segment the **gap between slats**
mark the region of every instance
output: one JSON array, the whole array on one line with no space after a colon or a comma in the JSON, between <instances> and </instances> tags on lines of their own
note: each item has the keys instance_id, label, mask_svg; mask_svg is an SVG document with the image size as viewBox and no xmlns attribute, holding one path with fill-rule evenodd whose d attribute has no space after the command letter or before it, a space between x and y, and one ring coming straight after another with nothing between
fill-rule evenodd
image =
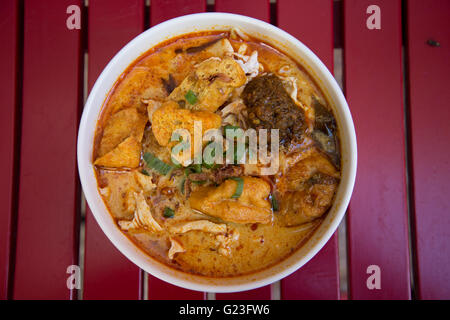
<instances>
[{"instance_id":1,"label":"gap between slats","mask_svg":"<svg viewBox=\"0 0 450 320\"><path fill-rule=\"evenodd\" d=\"M401 6L402 32L402 54L403 98L405 138L405 151L406 183L408 235L409 251L410 285L411 295L411 299L415 300L417 298L415 284L415 248L413 240L415 236L414 231L414 221L412 209L414 206L414 201L412 185L412 181L411 181L413 174L411 163L412 155L410 143L411 141L411 128L409 127L410 121L410 104L408 92L409 75L407 66L406 57L407 35L407 20L406 1L402 0Z\"/></svg>"},{"instance_id":2,"label":"gap between slats","mask_svg":"<svg viewBox=\"0 0 450 320\"><path fill-rule=\"evenodd\" d=\"M334 0L333 3L333 74L341 90L344 91L344 70L343 65L344 63L342 41L343 35L343 19L342 0ZM339 266L339 281L340 299L344 300L348 299L348 262L347 245L348 247L347 238L347 213L338 228L338 244Z\"/></svg>"},{"instance_id":3,"label":"gap between slats","mask_svg":"<svg viewBox=\"0 0 450 320\"><path fill-rule=\"evenodd\" d=\"M16 34L16 51L17 55L15 63L16 76L15 87L15 101L14 134L14 144L13 157L14 161L13 172L13 180L11 196L12 196L11 203L10 221L9 238L9 256L7 276L8 276L6 292L6 299L13 299L14 276L16 251L17 230L19 185L20 169L21 132L22 130L21 122L22 116L22 94L23 72L24 50L24 4L22 0L16 2L17 9Z\"/></svg>"},{"instance_id":4,"label":"gap between slats","mask_svg":"<svg viewBox=\"0 0 450 320\"><path fill-rule=\"evenodd\" d=\"M83 70L82 83L82 109L83 109L88 97L89 90L88 85L88 0L84 0L82 11L82 48L81 46L83 60L82 63ZM81 192L80 203L80 213L79 236L79 241L78 264L80 268L81 272L81 280L84 279L85 253L86 210L86 200L83 192ZM81 288L77 290L77 294L76 299L81 300L83 299L83 291L84 281L82 280L81 283Z\"/></svg>"}]
</instances>

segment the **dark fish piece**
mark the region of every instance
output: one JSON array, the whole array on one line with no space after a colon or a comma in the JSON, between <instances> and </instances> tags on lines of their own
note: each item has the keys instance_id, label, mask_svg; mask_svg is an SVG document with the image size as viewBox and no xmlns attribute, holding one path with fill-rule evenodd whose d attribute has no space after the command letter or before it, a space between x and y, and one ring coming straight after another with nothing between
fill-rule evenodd
<instances>
[{"instance_id":1,"label":"dark fish piece","mask_svg":"<svg viewBox=\"0 0 450 320\"><path fill-rule=\"evenodd\" d=\"M262 76L254 77L245 87L241 96L243 99L248 111L248 122L250 126L256 129L279 129L280 143L287 146L293 140L302 141L305 133L304 115L304 111L296 105L285 89L281 80L273 74L268 74Z\"/></svg>"},{"instance_id":2,"label":"dark fish piece","mask_svg":"<svg viewBox=\"0 0 450 320\"><path fill-rule=\"evenodd\" d=\"M340 167L340 161L339 140L337 136L337 127L335 119L331 111L324 106L317 100L313 98L313 107L315 111L315 121L314 130L311 135L313 139L316 143L319 148L329 157L334 165L339 169Z\"/></svg>"}]
</instances>

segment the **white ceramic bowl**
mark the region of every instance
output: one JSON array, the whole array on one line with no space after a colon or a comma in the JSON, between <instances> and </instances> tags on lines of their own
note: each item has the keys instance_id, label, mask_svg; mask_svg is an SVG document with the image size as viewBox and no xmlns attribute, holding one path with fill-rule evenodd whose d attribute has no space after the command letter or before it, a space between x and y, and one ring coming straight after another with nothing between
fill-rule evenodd
<instances>
[{"instance_id":1,"label":"white ceramic bowl","mask_svg":"<svg viewBox=\"0 0 450 320\"><path fill-rule=\"evenodd\" d=\"M90 208L101 228L113 244L129 259L145 271L169 283L189 289L210 292L232 292L252 289L272 283L285 277L303 266L323 247L336 230L344 215L350 199L354 184L356 172L357 154L356 140L353 122L347 103L338 85L332 75L316 55L294 37L272 25L246 16L222 13L202 13L179 17L160 24L142 33L130 42L110 61L97 80L90 94L84 109L79 129L78 144L78 163L80 177L84 193ZM333 107L340 132L342 159L342 179L336 195L336 199L325 220L305 245L286 259L272 267L250 275L227 278L211 278L193 275L172 269L145 254L128 239L117 227L103 202L98 190L92 161L93 145L96 124L104 101L115 82L128 66L149 49L163 41L182 34L205 30L227 30L236 25L247 33L265 41L280 49L302 64L316 80Z\"/></svg>"}]
</instances>

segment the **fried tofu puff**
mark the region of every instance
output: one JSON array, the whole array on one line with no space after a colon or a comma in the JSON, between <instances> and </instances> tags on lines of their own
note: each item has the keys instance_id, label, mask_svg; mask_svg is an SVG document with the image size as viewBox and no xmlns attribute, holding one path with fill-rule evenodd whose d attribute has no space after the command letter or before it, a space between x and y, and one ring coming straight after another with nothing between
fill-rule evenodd
<instances>
[{"instance_id":1,"label":"fried tofu puff","mask_svg":"<svg viewBox=\"0 0 450 320\"><path fill-rule=\"evenodd\" d=\"M272 222L272 215L271 206L268 200L270 189L270 185L263 179L252 177L242 177L244 184L242 194L236 199L232 197L236 190L238 182L234 180L227 180L217 187L209 186L200 188L191 194L189 201L191 208L208 215L220 218L225 221L244 224L249 223L259 223L266 224Z\"/></svg>"},{"instance_id":2,"label":"fried tofu puff","mask_svg":"<svg viewBox=\"0 0 450 320\"><path fill-rule=\"evenodd\" d=\"M141 143L143 136L144 130L148 120L147 115L139 113L135 108L129 108L120 111L111 116L104 128L102 138L99 145L98 156L93 164L104 167L120 167L135 168L139 166L141 149Z\"/></svg>"},{"instance_id":3,"label":"fried tofu puff","mask_svg":"<svg viewBox=\"0 0 450 320\"><path fill-rule=\"evenodd\" d=\"M120 168L118 167L134 168L138 167L140 162L141 144L134 136L129 136L115 148L101 157L97 158L93 164L100 166L105 167Z\"/></svg>"},{"instance_id":4,"label":"fried tofu puff","mask_svg":"<svg viewBox=\"0 0 450 320\"><path fill-rule=\"evenodd\" d=\"M246 83L246 76L241 66L231 57L226 57L222 59L215 57L202 61L190 75L186 77L178 87L170 94L169 99L179 102L184 103L186 108L197 110L202 110L214 112L229 98L234 88L240 87ZM189 92L196 97L193 99L186 99L186 94Z\"/></svg>"},{"instance_id":5,"label":"fried tofu puff","mask_svg":"<svg viewBox=\"0 0 450 320\"><path fill-rule=\"evenodd\" d=\"M135 108L129 108L120 111L112 115L108 120L104 128L102 138L99 145L98 156L101 157L115 148L129 136L134 136L139 143L142 139L145 127L148 120L147 116L138 112Z\"/></svg>"},{"instance_id":6,"label":"fried tofu puff","mask_svg":"<svg viewBox=\"0 0 450 320\"><path fill-rule=\"evenodd\" d=\"M185 129L189 132L191 139L191 151L194 150L193 140L194 134L194 121L201 122L202 128L202 136L207 130L220 128L221 124L221 117L213 112L206 111L182 109L175 101L167 101L152 114L152 131L158 143L162 146L166 146L170 147L173 143L170 142L173 132L178 129Z\"/></svg>"}]
</instances>

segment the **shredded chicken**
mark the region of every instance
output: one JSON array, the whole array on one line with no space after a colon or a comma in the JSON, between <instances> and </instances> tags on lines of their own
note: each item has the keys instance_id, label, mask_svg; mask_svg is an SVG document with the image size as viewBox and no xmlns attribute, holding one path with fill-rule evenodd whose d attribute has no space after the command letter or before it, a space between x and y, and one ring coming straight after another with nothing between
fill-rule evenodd
<instances>
[{"instance_id":1,"label":"shredded chicken","mask_svg":"<svg viewBox=\"0 0 450 320\"><path fill-rule=\"evenodd\" d=\"M226 224L217 224L207 220L195 220L197 221L183 222L169 227L169 232L175 234L185 233L189 231L197 230L205 232L214 233L224 233L228 230Z\"/></svg>"},{"instance_id":2,"label":"shredded chicken","mask_svg":"<svg viewBox=\"0 0 450 320\"><path fill-rule=\"evenodd\" d=\"M170 238L171 246L168 252L168 258L172 261L175 255L175 254L184 252L187 250L185 250L180 242L171 237Z\"/></svg>"},{"instance_id":3,"label":"shredded chicken","mask_svg":"<svg viewBox=\"0 0 450 320\"><path fill-rule=\"evenodd\" d=\"M237 39L239 38L243 40L249 40L249 38L241 29L237 27L233 27L230 32L230 37L233 39Z\"/></svg>"},{"instance_id":4,"label":"shredded chicken","mask_svg":"<svg viewBox=\"0 0 450 320\"><path fill-rule=\"evenodd\" d=\"M152 177L150 176L145 175L137 171L135 171L135 178L138 183L146 193L156 188L156 183L155 185L152 181Z\"/></svg>"},{"instance_id":5,"label":"shredded chicken","mask_svg":"<svg viewBox=\"0 0 450 320\"><path fill-rule=\"evenodd\" d=\"M245 105L243 103L242 99L239 99L232 102L227 105L222 109L221 108L221 113L222 117L224 117L231 113L236 114L240 113L241 111L245 109Z\"/></svg>"},{"instance_id":6,"label":"shredded chicken","mask_svg":"<svg viewBox=\"0 0 450 320\"><path fill-rule=\"evenodd\" d=\"M239 48L237 53L243 55L245 55L248 48L247 44L243 43L244 44L241 44Z\"/></svg>"},{"instance_id":7,"label":"shredded chicken","mask_svg":"<svg viewBox=\"0 0 450 320\"><path fill-rule=\"evenodd\" d=\"M241 67L246 75L247 76L247 80L249 80L255 77L259 74L260 70L262 71L263 69L262 65L259 63L258 58L258 53L255 49L250 56L243 55L239 53L234 53L235 58L237 58L236 61Z\"/></svg>"},{"instance_id":8,"label":"shredded chicken","mask_svg":"<svg viewBox=\"0 0 450 320\"><path fill-rule=\"evenodd\" d=\"M140 193L134 193L136 204L136 210L132 221L122 220L118 222L120 227L124 230L144 229L156 232L162 231L162 228L156 221L153 217L149 206L146 201L142 190Z\"/></svg>"},{"instance_id":9,"label":"shredded chicken","mask_svg":"<svg viewBox=\"0 0 450 320\"><path fill-rule=\"evenodd\" d=\"M246 127L246 107L243 103L242 99L237 99L227 105L219 111L222 117L222 126L231 125L235 126L238 125L244 128Z\"/></svg>"},{"instance_id":10,"label":"shredded chicken","mask_svg":"<svg viewBox=\"0 0 450 320\"><path fill-rule=\"evenodd\" d=\"M124 211L131 215L136 210L136 206L135 191L131 188L125 192L124 202Z\"/></svg>"}]
</instances>

